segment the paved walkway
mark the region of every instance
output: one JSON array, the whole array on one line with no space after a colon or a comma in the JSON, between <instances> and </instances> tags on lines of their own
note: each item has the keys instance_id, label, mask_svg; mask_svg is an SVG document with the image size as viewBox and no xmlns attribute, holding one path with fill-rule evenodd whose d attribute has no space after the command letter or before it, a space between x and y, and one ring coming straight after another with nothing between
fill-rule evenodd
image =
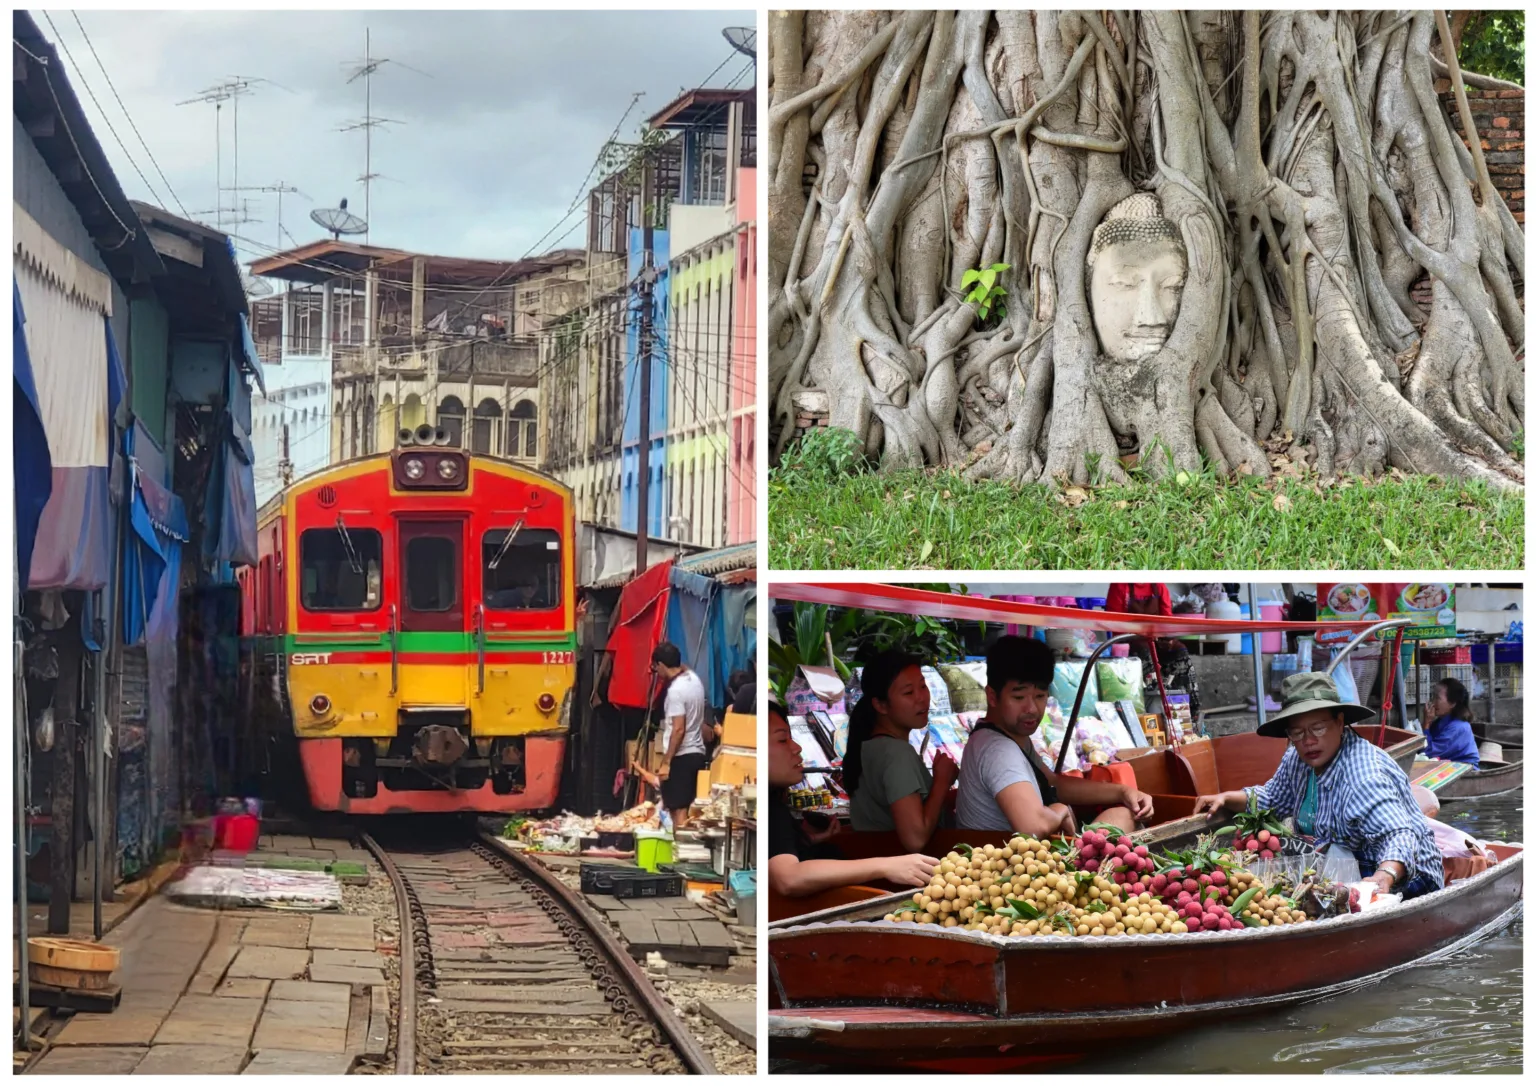
<instances>
[{"instance_id":1,"label":"paved walkway","mask_svg":"<svg viewBox=\"0 0 1536 1086\"><path fill-rule=\"evenodd\" d=\"M359 1055L382 1054L388 1037L389 1012L383 965L370 918L331 913L303 914L247 909L217 911L185 907L158 896L144 904L103 940L122 949L122 963L114 978L123 991L121 1005L111 1014L77 1014L61 1029L33 1072L45 1074L182 1074L345 1073ZM316 852L330 843L314 842Z\"/></svg>"}]
</instances>

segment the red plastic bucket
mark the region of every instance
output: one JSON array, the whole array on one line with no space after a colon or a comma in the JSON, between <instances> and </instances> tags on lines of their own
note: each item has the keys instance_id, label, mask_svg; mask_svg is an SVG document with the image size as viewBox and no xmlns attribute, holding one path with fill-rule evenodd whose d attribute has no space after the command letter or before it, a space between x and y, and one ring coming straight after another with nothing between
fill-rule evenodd
<instances>
[{"instance_id":1,"label":"red plastic bucket","mask_svg":"<svg viewBox=\"0 0 1536 1086\"><path fill-rule=\"evenodd\" d=\"M223 850L239 852L249 852L256 848L259 838L259 820L251 814L221 816L216 831L217 847Z\"/></svg>"}]
</instances>

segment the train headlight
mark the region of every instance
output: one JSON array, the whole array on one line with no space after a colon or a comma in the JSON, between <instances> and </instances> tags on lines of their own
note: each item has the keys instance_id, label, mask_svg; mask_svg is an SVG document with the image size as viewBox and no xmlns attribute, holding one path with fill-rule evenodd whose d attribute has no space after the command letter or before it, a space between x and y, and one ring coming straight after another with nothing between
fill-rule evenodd
<instances>
[{"instance_id":1,"label":"train headlight","mask_svg":"<svg viewBox=\"0 0 1536 1086\"><path fill-rule=\"evenodd\" d=\"M323 716L330 712L332 704L330 699L325 694L317 694L312 699L310 703L310 708L312 713L317 716Z\"/></svg>"},{"instance_id":2,"label":"train headlight","mask_svg":"<svg viewBox=\"0 0 1536 1086\"><path fill-rule=\"evenodd\" d=\"M536 703L538 708L545 713L549 713L553 711L556 705L556 701L552 694L546 692L540 695Z\"/></svg>"},{"instance_id":3,"label":"train headlight","mask_svg":"<svg viewBox=\"0 0 1536 1086\"><path fill-rule=\"evenodd\" d=\"M446 458L438 462L437 468L439 476L445 480L453 480L458 475L458 466L457 462L451 459Z\"/></svg>"},{"instance_id":4,"label":"train headlight","mask_svg":"<svg viewBox=\"0 0 1536 1086\"><path fill-rule=\"evenodd\" d=\"M419 458L414 457L407 460L404 464L403 469L406 476L412 480L419 480L423 478L425 474L425 463Z\"/></svg>"}]
</instances>

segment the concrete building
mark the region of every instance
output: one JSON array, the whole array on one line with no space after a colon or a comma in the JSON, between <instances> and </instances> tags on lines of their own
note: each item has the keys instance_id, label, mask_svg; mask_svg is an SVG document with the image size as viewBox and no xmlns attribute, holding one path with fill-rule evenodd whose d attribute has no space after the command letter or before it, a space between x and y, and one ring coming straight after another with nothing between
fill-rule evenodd
<instances>
[{"instance_id":1,"label":"concrete building","mask_svg":"<svg viewBox=\"0 0 1536 1086\"><path fill-rule=\"evenodd\" d=\"M540 462L544 449L539 406L539 345L549 323L587 299L587 254L570 248L522 261L492 261L428 255L325 239L253 263L252 274L287 282L288 289L264 303L257 341L271 343L278 369L295 375L279 384L286 396L274 399L264 445L281 439L281 421L288 421L295 476L322 466L394 447L398 430L428 423L448 430L455 446L511 459ZM327 438L324 459L315 444L294 444L295 425L308 443L316 433ZM314 403L315 385L324 383L329 402Z\"/></svg>"},{"instance_id":2,"label":"concrete building","mask_svg":"<svg viewBox=\"0 0 1536 1086\"><path fill-rule=\"evenodd\" d=\"M626 168L601 181L589 196L589 263L607 267L613 254L622 253L628 281L593 278L593 299L556 324L543 345L546 372L544 412L553 435L548 467L576 490L578 518L633 532L639 523L638 489L642 460L650 474L645 525L651 537L712 549L755 539L756 507L752 471L755 380L755 94L751 91L700 89L687 92L650 118L651 129L674 134L652 152L651 311L653 335L648 449L641 455L639 390L645 244L639 169Z\"/></svg>"},{"instance_id":3,"label":"concrete building","mask_svg":"<svg viewBox=\"0 0 1536 1086\"><path fill-rule=\"evenodd\" d=\"M255 453L256 500L259 507L277 493L287 480L300 478L326 466L331 460L331 372L328 358L282 357L280 332L281 308L286 300L280 295L252 301L253 323L259 333L277 323L278 335L256 336L257 349L265 369L267 390L253 396L253 429L251 437Z\"/></svg>"}]
</instances>

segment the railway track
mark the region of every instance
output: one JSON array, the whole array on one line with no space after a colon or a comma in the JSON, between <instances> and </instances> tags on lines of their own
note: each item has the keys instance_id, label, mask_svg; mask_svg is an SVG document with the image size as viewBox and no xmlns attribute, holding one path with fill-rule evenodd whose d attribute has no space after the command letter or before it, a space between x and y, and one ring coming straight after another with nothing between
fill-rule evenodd
<instances>
[{"instance_id":1,"label":"railway track","mask_svg":"<svg viewBox=\"0 0 1536 1086\"><path fill-rule=\"evenodd\" d=\"M430 843L422 836L383 845L366 834L363 842L376 855L392 881L401 918L401 980L396 1073L528 1073L715 1074L711 1060L605 924L571 890L489 835L465 835Z\"/></svg>"}]
</instances>

